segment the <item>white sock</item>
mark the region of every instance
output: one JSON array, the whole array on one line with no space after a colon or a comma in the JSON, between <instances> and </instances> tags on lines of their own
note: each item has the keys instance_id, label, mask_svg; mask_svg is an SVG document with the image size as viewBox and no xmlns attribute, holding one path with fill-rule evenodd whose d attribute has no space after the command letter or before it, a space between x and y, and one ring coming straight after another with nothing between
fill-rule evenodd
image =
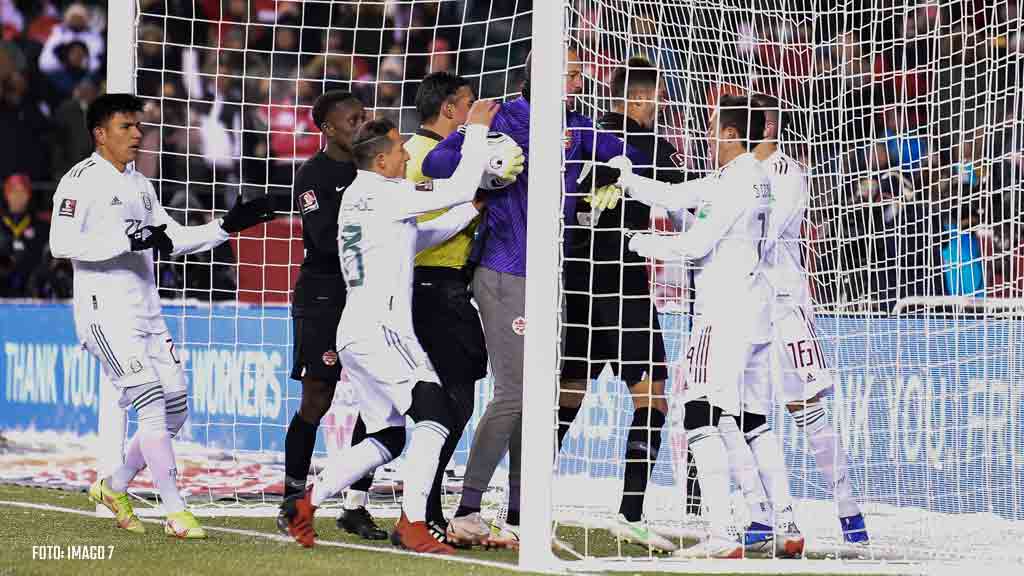
<instances>
[{"instance_id":1,"label":"white sock","mask_svg":"<svg viewBox=\"0 0 1024 576\"><path fill-rule=\"evenodd\" d=\"M668 437L672 458L673 471L676 484L680 489L682 496L680 500L683 504L683 513L686 509L686 504L689 500L688 487L688 468L687 449L688 441L681 417L677 417L676 413L672 411L671 425L668 429Z\"/></svg>"},{"instance_id":2,"label":"white sock","mask_svg":"<svg viewBox=\"0 0 1024 576\"><path fill-rule=\"evenodd\" d=\"M346 493L346 497L343 505L343 509L348 510L354 510L362 507L365 508L368 504L368 493L360 490L354 490L350 488Z\"/></svg>"},{"instance_id":3,"label":"white sock","mask_svg":"<svg viewBox=\"0 0 1024 576\"><path fill-rule=\"evenodd\" d=\"M727 452L718 429L712 426L704 426L687 432L689 447L693 454L702 491L702 502L713 535L728 538L731 525L731 507L729 487L729 466Z\"/></svg>"},{"instance_id":4,"label":"white sock","mask_svg":"<svg viewBox=\"0 0 1024 576\"><path fill-rule=\"evenodd\" d=\"M724 444L727 450L729 466L742 491L750 512L750 521L773 526L766 492L759 475L755 459L740 430L734 417L724 414L720 419L718 427L721 433ZM702 491L704 485L702 481L701 485Z\"/></svg>"},{"instance_id":5,"label":"white sock","mask_svg":"<svg viewBox=\"0 0 1024 576\"><path fill-rule=\"evenodd\" d=\"M840 517L853 516L861 512L853 494L853 488L849 477L848 456L833 428L829 422L823 406L819 402L807 406L803 409L791 413L798 427L805 432L819 471L832 490Z\"/></svg>"},{"instance_id":6,"label":"white sock","mask_svg":"<svg viewBox=\"0 0 1024 576\"><path fill-rule=\"evenodd\" d=\"M110 488L116 492L125 492L132 481L139 472L146 467L146 462L141 450L140 434L136 433L131 442L125 456L124 463L116 469L110 478L109 484Z\"/></svg>"},{"instance_id":7,"label":"white sock","mask_svg":"<svg viewBox=\"0 0 1024 576\"><path fill-rule=\"evenodd\" d=\"M140 439L139 447L156 485L159 491L164 509L167 514L177 513L185 509L186 505L184 500L181 496L176 483L177 472L174 452L169 434L165 430L161 432L143 432Z\"/></svg>"},{"instance_id":8,"label":"white sock","mask_svg":"<svg viewBox=\"0 0 1024 576\"><path fill-rule=\"evenodd\" d=\"M411 436L403 469L404 492L403 497L403 510L409 523L425 521L427 500L438 465L440 451L447 438L449 431L443 426L431 420L425 420L415 424Z\"/></svg>"},{"instance_id":9,"label":"white sock","mask_svg":"<svg viewBox=\"0 0 1024 576\"><path fill-rule=\"evenodd\" d=\"M793 505L788 478L788 472L777 436L774 431L765 425L766 429L749 441L749 445L755 459L762 483L776 514L776 520L784 526L794 522Z\"/></svg>"},{"instance_id":10,"label":"white sock","mask_svg":"<svg viewBox=\"0 0 1024 576\"><path fill-rule=\"evenodd\" d=\"M342 450L331 458L327 465L315 479L311 496L312 505L319 507L324 501L353 484L371 470L390 461L394 458L385 447L372 438L366 438L358 444Z\"/></svg>"}]
</instances>

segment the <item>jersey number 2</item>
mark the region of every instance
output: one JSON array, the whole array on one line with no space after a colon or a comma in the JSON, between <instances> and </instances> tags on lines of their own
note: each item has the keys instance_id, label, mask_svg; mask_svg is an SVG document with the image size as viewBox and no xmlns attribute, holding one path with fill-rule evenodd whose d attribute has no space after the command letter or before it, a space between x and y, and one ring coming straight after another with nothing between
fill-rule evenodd
<instances>
[{"instance_id":1,"label":"jersey number 2","mask_svg":"<svg viewBox=\"0 0 1024 576\"><path fill-rule=\"evenodd\" d=\"M362 249L358 246L362 239L362 232L361 225L355 224L345 224L342 229L342 236L343 240L342 255L344 266L343 274L348 287L354 287L361 286L364 282L365 276Z\"/></svg>"}]
</instances>

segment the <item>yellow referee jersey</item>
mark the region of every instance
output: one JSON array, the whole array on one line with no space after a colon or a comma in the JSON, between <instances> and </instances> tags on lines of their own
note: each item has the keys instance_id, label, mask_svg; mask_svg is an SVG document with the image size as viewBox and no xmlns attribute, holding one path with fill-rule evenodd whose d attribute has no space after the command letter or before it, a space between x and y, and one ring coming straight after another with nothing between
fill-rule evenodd
<instances>
[{"instance_id":1,"label":"yellow referee jersey","mask_svg":"<svg viewBox=\"0 0 1024 576\"><path fill-rule=\"evenodd\" d=\"M421 251L415 258L415 266L444 267L460 269L464 266L469 256L474 232L479 219L475 218L467 227L445 242ZM410 157L407 167L406 179L418 183L429 179L422 172L422 164L425 157L443 138L430 130L420 129L403 145ZM422 215L417 220L421 222L430 220L443 214L447 208Z\"/></svg>"}]
</instances>

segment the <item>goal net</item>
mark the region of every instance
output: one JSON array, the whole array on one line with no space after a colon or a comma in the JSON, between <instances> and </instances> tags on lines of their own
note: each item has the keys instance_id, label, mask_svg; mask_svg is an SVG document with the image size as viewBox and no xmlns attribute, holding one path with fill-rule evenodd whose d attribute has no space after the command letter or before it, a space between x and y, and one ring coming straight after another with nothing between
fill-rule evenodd
<instances>
[{"instance_id":1,"label":"goal net","mask_svg":"<svg viewBox=\"0 0 1024 576\"><path fill-rule=\"evenodd\" d=\"M196 514L274 515L283 490L285 433L301 399L301 383L290 379L293 335L289 309L290 295L303 255L301 218L295 208L292 184L296 170L324 144L310 114L314 99L326 90L339 89L355 92L372 116L388 116L409 136L419 125L413 102L420 80L431 71L453 71L469 79L479 97L502 98L518 92L530 39L530 2L424 1L230 0L143 0L124 4L133 14L131 86L147 102L139 169L150 178L169 213L183 223L196 224L220 215L240 196L271 195L279 217L270 224L254 228L215 251L158 264L158 276L166 320L179 348L190 386L188 423L176 440L180 486ZM313 463L314 473L330 454L348 445L358 409L344 373L331 410L322 421ZM377 472L371 498L377 515L397 515L402 490L399 460ZM448 500L457 493L475 423L491 395L486 379L478 384L477 411L450 466L446 485ZM114 447L111 462L120 462L123 439L132 436L134 421L101 431L101 446ZM132 490L138 496L156 498L144 472ZM487 503L499 503L505 476L500 469ZM120 412L115 406L105 418L117 418ZM108 386L104 392L109 405L112 392Z\"/></svg>"},{"instance_id":2,"label":"goal net","mask_svg":"<svg viewBox=\"0 0 1024 576\"><path fill-rule=\"evenodd\" d=\"M628 57L643 56L655 65L664 88L653 130L678 150L676 168L692 178L708 174L708 120L720 95L764 93L778 99L784 121L780 148L807 171L808 208L799 245L817 320L817 345L834 375L835 389L825 401L827 415L849 457L849 476L870 534L870 545L845 543L830 486L819 473L807 439L781 405L769 417L785 457L797 524L807 538L805 561L763 560L702 564L702 569L812 572L905 570L954 562L1024 563L1024 481L1022 308L1021 163L1021 16L1014 2L727 0L566 0L561 3L559 51L572 59L548 66L543 81L557 84L562 100L552 105L532 100L534 122L553 127L532 132L565 142L561 170L595 159L569 155L575 138L594 138L589 131L568 127L565 109L584 114L596 126L613 105L611 78ZM633 404L625 383L606 372L594 380L552 468L547 451L531 456L526 495L550 488L549 507L524 530L544 533L549 542L523 545L537 565L607 569L696 570L697 563L667 558L609 535L607 528L618 513ZM588 210L534 209L532 200L527 294L557 287L564 296L527 309L532 332L539 314L565 319L564 303L574 291L569 277L541 279L577 262L606 264L607 255L581 254L570 246L598 225L579 216ZM703 520L686 508L686 449L670 418L646 494L645 515L650 527L685 547L704 534ZM559 383L559 367L576 358L565 351L567 326L552 322L541 335L527 333L527 411L523 428L536 437L526 451L555 445L556 398L530 389ZM670 368L689 336L691 295L686 262L647 262L651 299L657 306ZM564 180L561 202L579 206L591 192ZM742 494L734 493L732 507L737 530L747 525ZM580 68L585 78L581 94L566 92L573 70ZM672 230L665 214L654 211L650 230ZM539 23L554 15L536 7L533 43L540 42ZM670 369L667 393L671 404L681 386ZM563 334L557 357L544 350ZM615 327L623 338L630 330L623 318ZM531 177L539 179L536 154L531 157ZM538 415L531 398L552 407ZM622 221L603 225L622 229L636 226ZM623 315L630 297L618 295ZM776 356L771 377L780 376Z\"/></svg>"}]
</instances>

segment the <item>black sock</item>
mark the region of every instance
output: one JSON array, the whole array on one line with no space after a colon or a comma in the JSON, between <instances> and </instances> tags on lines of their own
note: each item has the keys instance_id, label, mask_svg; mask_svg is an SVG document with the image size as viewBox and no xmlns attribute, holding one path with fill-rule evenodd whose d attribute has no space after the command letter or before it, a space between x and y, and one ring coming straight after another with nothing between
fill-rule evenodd
<instances>
[{"instance_id":1,"label":"black sock","mask_svg":"<svg viewBox=\"0 0 1024 576\"><path fill-rule=\"evenodd\" d=\"M520 515L518 510L509 509L507 512L506 523L511 525L518 526L520 523Z\"/></svg>"},{"instance_id":2,"label":"black sock","mask_svg":"<svg viewBox=\"0 0 1024 576\"><path fill-rule=\"evenodd\" d=\"M297 411L293 416L286 435L285 444L285 481L284 494L285 498L300 494L304 491L316 440L318 425L309 423L302 419Z\"/></svg>"},{"instance_id":3,"label":"black sock","mask_svg":"<svg viewBox=\"0 0 1024 576\"><path fill-rule=\"evenodd\" d=\"M692 451L687 449L687 492L686 513L692 515L697 516L701 515L701 489L698 477L696 465L693 456Z\"/></svg>"},{"instance_id":4,"label":"black sock","mask_svg":"<svg viewBox=\"0 0 1024 576\"><path fill-rule=\"evenodd\" d=\"M626 460L623 487L623 494L620 506L620 512L628 521L635 522L642 518L644 499L650 473L657 459L661 441L661 430L665 421L665 414L649 406L634 411L633 419L627 438Z\"/></svg>"},{"instance_id":5,"label":"black sock","mask_svg":"<svg viewBox=\"0 0 1024 576\"><path fill-rule=\"evenodd\" d=\"M355 445L363 441L367 436L365 424L360 415L357 420L354 426L351 441L351 445ZM372 486L374 470L372 470L363 477L358 480L349 487L352 490L364 492L369 492Z\"/></svg>"},{"instance_id":6,"label":"black sock","mask_svg":"<svg viewBox=\"0 0 1024 576\"><path fill-rule=\"evenodd\" d=\"M480 513L483 491L464 486L459 506L454 517L462 517L474 513Z\"/></svg>"},{"instance_id":7,"label":"black sock","mask_svg":"<svg viewBox=\"0 0 1024 576\"><path fill-rule=\"evenodd\" d=\"M579 412L581 408L580 406L572 407L568 407L560 406L558 410L558 416L559 420L558 427L558 447L560 448L566 435Z\"/></svg>"}]
</instances>

